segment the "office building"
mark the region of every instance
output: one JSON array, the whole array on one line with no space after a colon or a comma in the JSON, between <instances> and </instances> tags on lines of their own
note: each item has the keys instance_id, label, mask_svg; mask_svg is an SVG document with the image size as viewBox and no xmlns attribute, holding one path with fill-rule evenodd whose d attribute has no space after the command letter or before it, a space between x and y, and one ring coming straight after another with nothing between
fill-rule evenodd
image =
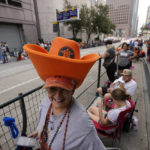
<instances>
[{"instance_id":1,"label":"office building","mask_svg":"<svg viewBox=\"0 0 150 150\"><path fill-rule=\"evenodd\" d=\"M123 37L136 36L137 34L138 15L137 17L138 8L139 0L107 0L106 3L108 5L109 9L109 17L116 26L116 32L117 36Z\"/></svg>"},{"instance_id":2,"label":"office building","mask_svg":"<svg viewBox=\"0 0 150 150\"><path fill-rule=\"evenodd\" d=\"M150 6L149 6L147 11L146 24L149 24L150 22Z\"/></svg>"},{"instance_id":3,"label":"office building","mask_svg":"<svg viewBox=\"0 0 150 150\"><path fill-rule=\"evenodd\" d=\"M34 9L33 0L0 0L0 41L7 42L10 49L10 51L15 49L17 51L21 49L23 44L26 43L30 42L31 43L36 43L38 40L37 36L36 21Z\"/></svg>"}]
</instances>

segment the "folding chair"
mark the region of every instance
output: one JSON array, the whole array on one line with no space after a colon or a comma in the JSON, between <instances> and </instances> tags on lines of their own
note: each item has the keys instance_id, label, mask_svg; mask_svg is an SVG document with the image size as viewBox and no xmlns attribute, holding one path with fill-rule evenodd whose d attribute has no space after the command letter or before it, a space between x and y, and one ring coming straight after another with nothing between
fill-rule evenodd
<instances>
[{"instance_id":1,"label":"folding chair","mask_svg":"<svg viewBox=\"0 0 150 150\"><path fill-rule=\"evenodd\" d=\"M106 137L113 139L112 143L113 147L115 142L116 142L117 138L120 143L121 133L122 129L125 122L129 113L131 113L134 109L135 105L130 99L129 101L131 105L132 106L123 111L121 111L119 115L117 120L117 124L115 125L106 126L102 126L102 125L93 120L92 120L96 129L97 129L98 134L99 134ZM108 133L109 132L111 133Z\"/></svg>"},{"instance_id":2,"label":"folding chair","mask_svg":"<svg viewBox=\"0 0 150 150\"><path fill-rule=\"evenodd\" d=\"M112 103L112 99L105 99L104 102L106 109L107 112L109 109L113 109L114 108L114 104ZM134 102L130 99L128 100L130 103L132 107L134 105L135 106Z\"/></svg>"}]
</instances>

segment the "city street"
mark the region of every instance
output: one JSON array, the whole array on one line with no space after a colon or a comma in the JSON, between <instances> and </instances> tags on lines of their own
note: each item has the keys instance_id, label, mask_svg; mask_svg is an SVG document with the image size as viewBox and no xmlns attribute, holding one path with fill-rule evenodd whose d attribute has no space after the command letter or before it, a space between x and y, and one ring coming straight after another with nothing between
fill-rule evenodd
<instances>
[{"instance_id":1,"label":"city street","mask_svg":"<svg viewBox=\"0 0 150 150\"><path fill-rule=\"evenodd\" d=\"M148 111L149 113L149 108L148 89L146 83L147 81L145 75L142 61L137 61L139 62L134 61L133 64L134 65L136 69L133 69L132 71L138 85L138 87L135 96L133 97L133 101L134 101L138 98L136 109L139 111L134 113L135 117L136 115L139 120L138 129L137 131L132 131L128 133L122 133L122 135L120 143L120 148L123 150L147 150L148 146L148 133L149 133L145 123L146 121L149 127L149 120L147 114ZM0 64L0 70L1 68L0 76L0 80L1 84L0 89L0 104L1 104L11 99L16 97L20 92L24 93L29 91L43 84L43 83L38 76L31 63L29 59L28 59L24 61L14 62L4 64ZM97 74L97 62L92 68L88 75L87 76L82 86L78 89L77 90L75 94L75 98L77 96L83 91L92 83L96 80ZM92 87L92 90L87 91L85 95L78 99L78 101L84 105L86 108L89 102L89 101L95 93L96 89L95 88L97 87ZM96 53L98 52L103 53L105 50L105 46L100 46L102 47L98 47L86 49L81 49L81 56L85 55L89 53ZM101 138L104 143L108 146L111 145L111 140ZM101 81L101 84L104 84L104 80L105 82L104 76ZM101 75L105 70L102 66L102 70ZM117 46L118 44L114 45Z\"/></svg>"},{"instance_id":2,"label":"city street","mask_svg":"<svg viewBox=\"0 0 150 150\"><path fill-rule=\"evenodd\" d=\"M32 147L31 149L46 149L61 150L83 149L94 150L103 149L116 150L150 150L150 121L149 117L150 111L150 16L150 0L82 0L78 1L66 0L61 0L57 1L53 0L38 1L34 0L0 0L0 150L9 150L24 149ZM29 137L20 141L20 136ZM101 146L98 136L104 145L105 146ZM49 50L51 56L45 56ZM37 139L33 146L31 141ZM95 55L89 55L87 54L99 54L99 57ZM45 89L41 88L45 83ZM78 50L80 46L80 55ZM90 107L94 105L98 107Z\"/></svg>"},{"instance_id":3,"label":"city street","mask_svg":"<svg viewBox=\"0 0 150 150\"><path fill-rule=\"evenodd\" d=\"M14 98L20 93L24 93L29 91L43 84L43 82L38 76L32 64L29 59L25 60L16 62L18 61L9 62L11 63L0 64L0 85L0 104L1 104ZM101 53L105 51L105 47L103 46L99 47L95 47L86 49L81 49L81 56L83 56L89 53L94 53L101 52Z\"/></svg>"}]
</instances>

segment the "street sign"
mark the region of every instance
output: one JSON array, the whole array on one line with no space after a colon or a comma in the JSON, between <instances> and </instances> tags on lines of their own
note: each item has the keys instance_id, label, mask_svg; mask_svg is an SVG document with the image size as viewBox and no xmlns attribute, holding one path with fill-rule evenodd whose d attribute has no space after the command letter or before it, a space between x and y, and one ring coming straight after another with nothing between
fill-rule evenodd
<instances>
[{"instance_id":1,"label":"street sign","mask_svg":"<svg viewBox=\"0 0 150 150\"><path fill-rule=\"evenodd\" d=\"M58 27L59 29L58 25L59 26L57 22L53 22L53 32L58 32Z\"/></svg>"},{"instance_id":2,"label":"street sign","mask_svg":"<svg viewBox=\"0 0 150 150\"><path fill-rule=\"evenodd\" d=\"M58 22L62 22L75 20L79 20L79 9L77 8L73 8L69 10L67 9L66 9L63 11L56 10L57 23Z\"/></svg>"}]
</instances>

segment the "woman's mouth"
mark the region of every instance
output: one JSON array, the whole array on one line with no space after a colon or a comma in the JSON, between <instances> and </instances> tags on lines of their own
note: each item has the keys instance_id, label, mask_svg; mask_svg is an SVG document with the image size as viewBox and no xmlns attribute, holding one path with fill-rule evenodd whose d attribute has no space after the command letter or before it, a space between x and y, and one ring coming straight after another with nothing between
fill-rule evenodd
<instances>
[{"instance_id":1,"label":"woman's mouth","mask_svg":"<svg viewBox=\"0 0 150 150\"><path fill-rule=\"evenodd\" d=\"M65 99L56 99L54 98L52 99L58 103L61 103L65 101Z\"/></svg>"}]
</instances>

